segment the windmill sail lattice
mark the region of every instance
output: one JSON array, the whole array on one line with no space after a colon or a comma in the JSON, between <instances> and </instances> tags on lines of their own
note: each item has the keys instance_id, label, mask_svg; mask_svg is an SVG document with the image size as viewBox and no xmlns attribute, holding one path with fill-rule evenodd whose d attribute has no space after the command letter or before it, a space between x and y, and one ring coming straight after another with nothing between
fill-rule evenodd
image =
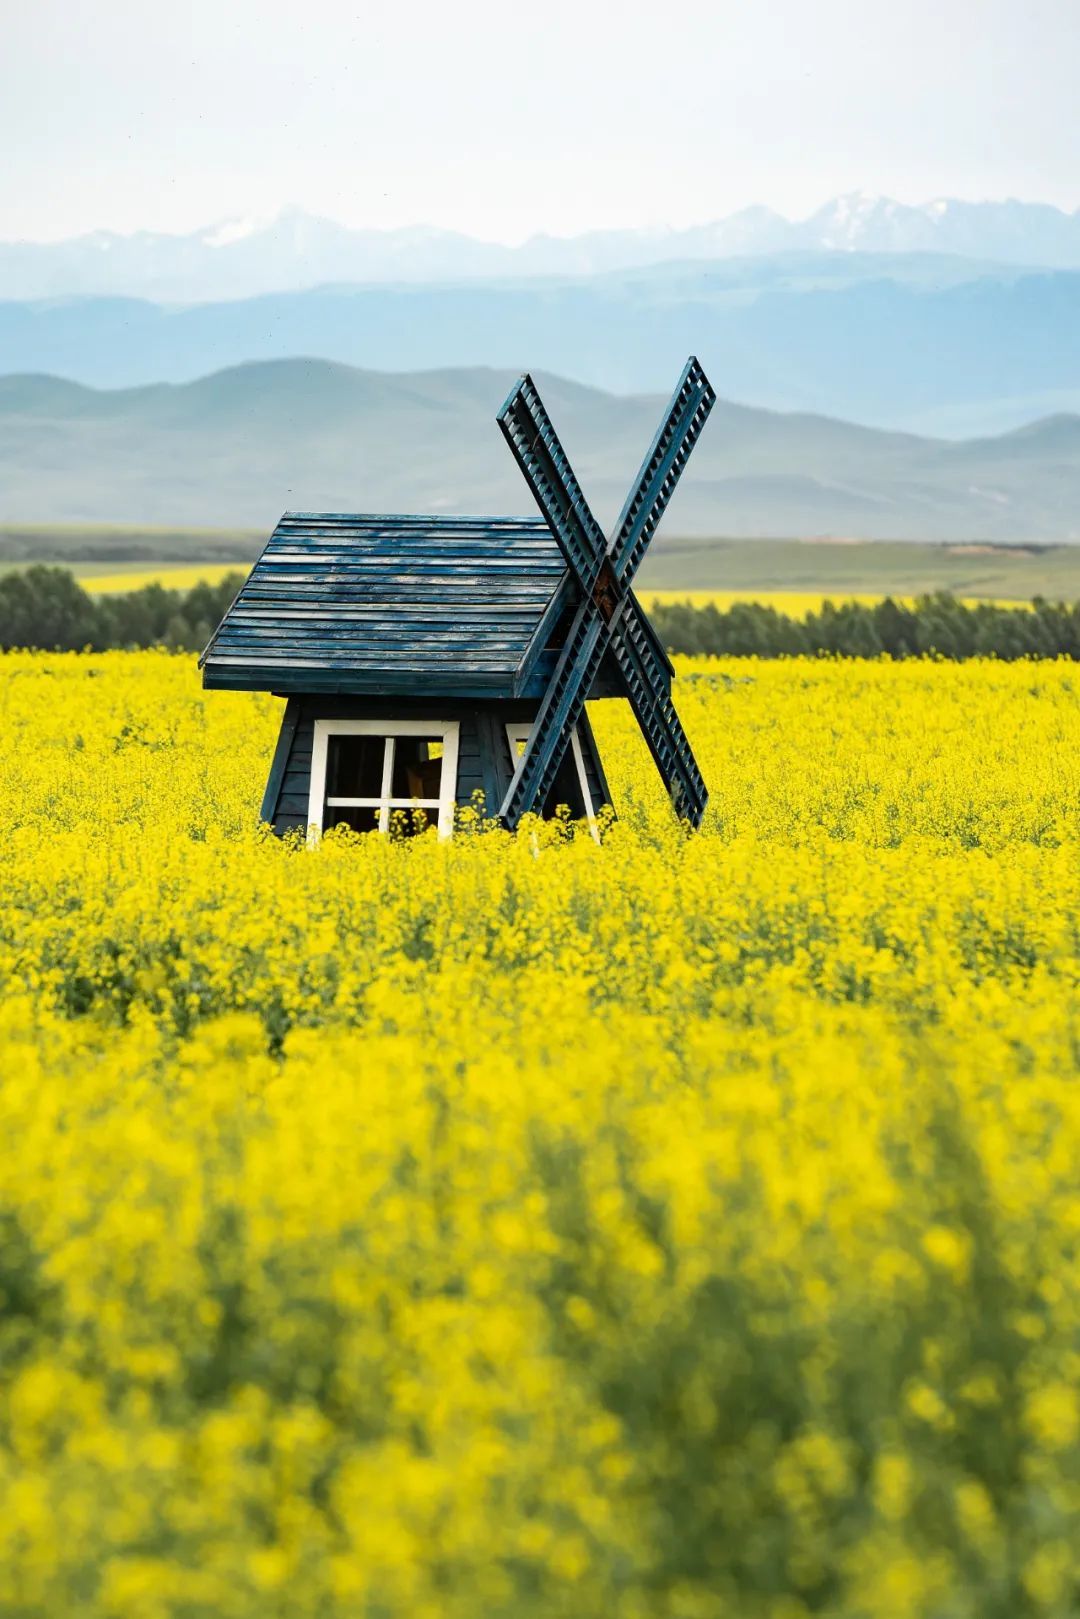
<instances>
[{"instance_id":1,"label":"windmill sail lattice","mask_svg":"<svg viewBox=\"0 0 1080 1619\"><path fill-rule=\"evenodd\" d=\"M578 596L576 610L531 732L529 742L501 806L501 817L510 828L546 801L605 654L611 654L677 813L695 827L701 824L708 793L668 693L661 662L643 612L629 587L717 396L696 359L690 357L611 538L608 542L590 509L530 376L523 377L500 410L497 420L566 558Z\"/></svg>"}]
</instances>

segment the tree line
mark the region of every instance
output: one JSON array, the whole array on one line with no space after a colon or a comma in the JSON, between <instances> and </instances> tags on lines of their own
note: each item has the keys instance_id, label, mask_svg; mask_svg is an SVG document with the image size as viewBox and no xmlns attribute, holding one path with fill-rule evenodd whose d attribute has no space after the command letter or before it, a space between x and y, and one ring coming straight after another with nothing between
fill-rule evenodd
<instances>
[{"instance_id":1,"label":"tree line","mask_svg":"<svg viewBox=\"0 0 1080 1619\"><path fill-rule=\"evenodd\" d=\"M163 646L180 650L202 650L243 582L244 572L231 573L215 584L202 582L187 590L167 588L155 583L121 593L90 595L68 569L58 566L37 565L0 575L0 647L4 649L84 650L130 649Z\"/></svg>"},{"instance_id":2,"label":"tree line","mask_svg":"<svg viewBox=\"0 0 1080 1619\"><path fill-rule=\"evenodd\" d=\"M655 604L649 617L670 652L694 655L756 656L835 655L902 659L930 655L953 659L991 655L1006 661L1026 657L1066 657L1080 661L1080 604L1053 603L1037 596L1029 607L963 603L946 591L922 596L909 605L887 598L872 604L827 602L802 620L757 603L737 603L725 609L681 603ZM152 584L123 593L90 595L64 567L37 565L0 575L0 649L99 650L163 646L180 650L202 650L243 582L243 572L231 573L216 584L201 583L185 591Z\"/></svg>"},{"instance_id":3,"label":"tree line","mask_svg":"<svg viewBox=\"0 0 1080 1619\"><path fill-rule=\"evenodd\" d=\"M657 604L650 609L650 619L670 652L693 655L758 656L833 655L903 659L930 655L956 660L989 655L1007 661L1028 657L1080 659L1080 604L1055 603L1036 596L1030 606L1003 606L990 603L965 604L946 591L920 596L910 606L888 597L875 603L825 603L802 620L757 603L736 603L726 609L682 603Z\"/></svg>"}]
</instances>

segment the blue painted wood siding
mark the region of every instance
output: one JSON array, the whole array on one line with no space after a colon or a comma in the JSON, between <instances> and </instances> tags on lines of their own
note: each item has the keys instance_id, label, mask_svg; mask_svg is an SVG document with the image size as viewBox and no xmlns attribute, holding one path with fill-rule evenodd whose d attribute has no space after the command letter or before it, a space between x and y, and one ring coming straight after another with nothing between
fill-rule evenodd
<instances>
[{"instance_id":1,"label":"blue painted wood siding","mask_svg":"<svg viewBox=\"0 0 1080 1619\"><path fill-rule=\"evenodd\" d=\"M261 813L279 835L307 825L314 728L315 719L353 718L402 719L456 719L460 725L456 800L461 806L471 803L476 792L482 792L487 813L496 812L511 778L511 763L505 725L534 719L538 705L534 699L469 704L423 699L389 702L375 698L330 698L313 695L289 699ZM587 719L581 729L583 755L593 803L596 807L609 800L608 787Z\"/></svg>"},{"instance_id":2,"label":"blue painted wood siding","mask_svg":"<svg viewBox=\"0 0 1080 1619\"><path fill-rule=\"evenodd\" d=\"M566 577L565 561L543 517L446 517L326 514L285 514L200 660L206 688L273 691L283 694L385 692L516 696L526 689L529 673L542 653L553 599Z\"/></svg>"}]
</instances>

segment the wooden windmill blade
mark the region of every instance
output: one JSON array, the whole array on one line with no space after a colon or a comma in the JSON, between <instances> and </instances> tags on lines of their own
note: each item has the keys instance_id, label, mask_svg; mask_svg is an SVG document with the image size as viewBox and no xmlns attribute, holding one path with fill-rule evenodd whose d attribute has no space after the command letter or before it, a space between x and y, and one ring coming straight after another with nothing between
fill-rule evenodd
<instances>
[{"instance_id":1,"label":"wooden windmill blade","mask_svg":"<svg viewBox=\"0 0 1080 1619\"><path fill-rule=\"evenodd\" d=\"M605 626L590 598L581 599L530 734L527 748L518 766L499 812L508 828L515 829L522 816L545 804L609 642Z\"/></svg>"},{"instance_id":2,"label":"wooden windmill blade","mask_svg":"<svg viewBox=\"0 0 1080 1619\"><path fill-rule=\"evenodd\" d=\"M510 829L544 802L605 655L610 649L623 685L678 814L696 827L701 824L708 793L670 697L667 677L644 614L629 587L716 398L696 358L690 357L611 538L606 546L530 376L523 377L499 413L498 422L565 556L578 596L578 605L523 756L501 806L500 814Z\"/></svg>"},{"instance_id":3,"label":"wooden windmill blade","mask_svg":"<svg viewBox=\"0 0 1080 1619\"><path fill-rule=\"evenodd\" d=\"M705 783L666 686L666 682L641 609L632 595L628 597L610 646L624 680L626 692L678 816L699 827L709 797Z\"/></svg>"},{"instance_id":4,"label":"wooden windmill blade","mask_svg":"<svg viewBox=\"0 0 1080 1619\"><path fill-rule=\"evenodd\" d=\"M623 509L607 550L617 579L628 585L633 577L717 398L697 358L689 357L665 415L639 471L638 477Z\"/></svg>"},{"instance_id":5,"label":"wooden windmill blade","mask_svg":"<svg viewBox=\"0 0 1080 1619\"><path fill-rule=\"evenodd\" d=\"M589 594L606 550L604 534L590 510L556 432L530 375L526 373L514 388L495 418L582 589Z\"/></svg>"},{"instance_id":6,"label":"wooden windmill blade","mask_svg":"<svg viewBox=\"0 0 1080 1619\"><path fill-rule=\"evenodd\" d=\"M497 416L498 424L557 540L580 592L580 601L527 743L499 813L507 825L514 829L522 815L545 803L607 646L602 623L592 605L594 587L606 553L605 535L590 509L531 376L526 373L511 392Z\"/></svg>"}]
</instances>

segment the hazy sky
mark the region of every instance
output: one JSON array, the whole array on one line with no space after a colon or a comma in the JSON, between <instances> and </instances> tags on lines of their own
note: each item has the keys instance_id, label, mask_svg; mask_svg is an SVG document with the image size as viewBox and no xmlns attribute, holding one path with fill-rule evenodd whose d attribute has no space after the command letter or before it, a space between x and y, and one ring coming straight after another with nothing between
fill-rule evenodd
<instances>
[{"instance_id":1,"label":"hazy sky","mask_svg":"<svg viewBox=\"0 0 1080 1619\"><path fill-rule=\"evenodd\" d=\"M1080 0L670 0L513 4L283 0L0 0L0 238L53 238L93 228L183 230L232 214L269 214L289 202L360 226L431 222L511 242L533 231L705 221L755 201L801 216L837 192L864 188L915 203L943 193L973 198L1014 195L1080 206Z\"/></svg>"}]
</instances>

